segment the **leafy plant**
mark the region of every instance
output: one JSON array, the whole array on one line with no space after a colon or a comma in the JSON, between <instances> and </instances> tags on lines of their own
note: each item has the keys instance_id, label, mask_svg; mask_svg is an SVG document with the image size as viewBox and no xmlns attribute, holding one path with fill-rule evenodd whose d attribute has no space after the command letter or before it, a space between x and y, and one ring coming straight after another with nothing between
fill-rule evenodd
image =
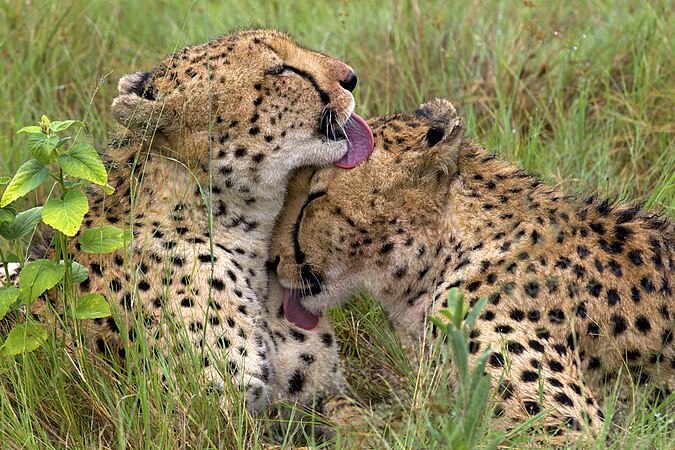
<instances>
[{"instance_id":1,"label":"leafy plant","mask_svg":"<svg viewBox=\"0 0 675 450\"><path fill-rule=\"evenodd\" d=\"M70 249L70 241L79 231L89 206L85 190L92 183L101 187L109 195L114 189L107 184L107 172L99 155L91 145L82 143L70 144L70 136L62 137L58 135L72 127L83 127L82 123L76 120L54 121L43 115L39 125L27 126L17 132L29 135L27 146L33 158L21 165L13 177L0 177L0 183L7 185L0 199L0 236L7 241L12 253L5 255L0 245L0 258L4 271L4 286L0 287L0 321L13 308L28 306L48 290L59 285L65 309L76 319L93 319L110 315L109 305L101 294L86 294L77 298L75 285L88 279L88 270L74 261ZM38 322L27 319L11 330L0 347L0 355L9 356L31 351L39 347L47 338L47 332ZM53 241L54 246L53 259L40 259L23 264L23 259L17 256L20 241L33 233L41 221L55 230ZM79 238L82 252L107 253L123 247L129 235L117 227L106 226L83 231ZM18 213L17 201L49 180L53 182L51 192L59 194L48 199L45 204ZM18 276L18 286L11 280L10 263L18 263L22 266Z\"/></svg>"},{"instance_id":2,"label":"leafy plant","mask_svg":"<svg viewBox=\"0 0 675 450\"><path fill-rule=\"evenodd\" d=\"M431 317L430 319L443 338L443 357L446 366L452 361L457 376L452 419L439 428L432 430L435 440L444 444L439 447L458 449L473 449L485 433L484 420L490 409L488 405L491 386L490 377L485 374L485 368L490 353L488 348L473 361L473 368L470 367L469 357L470 353L469 342L470 330L475 324L477 318L487 299L482 297L469 311L465 310L464 297L455 287L448 292L448 309L439 311L440 317ZM442 386L450 386L448 379L442 381ZM496 447L497 440L489 446ZM447 373L443 376L448 377Z\"/></svg>"}]
</instances>

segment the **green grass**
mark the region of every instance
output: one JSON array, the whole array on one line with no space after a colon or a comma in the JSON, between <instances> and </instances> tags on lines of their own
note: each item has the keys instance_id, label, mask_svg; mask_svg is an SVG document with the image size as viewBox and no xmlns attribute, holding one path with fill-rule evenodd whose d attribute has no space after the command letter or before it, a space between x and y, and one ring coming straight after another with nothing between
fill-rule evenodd
<instances>
[{"instance_id":1,"label":"green grass","mask_svg":"<svg viewBox=\"0 0 675 450\"><path fill-rule=\"evenodd\" d=\"M469 133L481 143L569 191L594 190L622 200L645 201L648 207L675 216L675 17L669 0L642 2L615 0L589 2L483 1L347 1L341 2L291 1L154 1L46 0L39 2L8 1L0 3L0 55L4 69L0 87L0 176L11 174L29 156L24 140L15 134L20 127L37 122L40 116L83 119L96 146L103 146L114 121L108 110L119 78L127 72L151 69L161 58L188 43L197 43L244 26L270 26L286 30L303 44L349 62L358 71L357 110L363 116L410 110L433 96L449 97L467 118ZM106 364L93 364L80 353L70 353L54 338L43 349L9 363L0 381L0 448L152 448L259 447L272 423L267 419L253 420L240 410L218 415L218 399L196 383L194 358L182 354L161 362L133 352L128 358L135 366L113 370ZM356 397L364 402L389 399L388 405L378 407L368 427L337 434L338 447L420 448L441 445L444 427L452 423L453 404L437 373L407 371L399 348L379 308L370 302L357 302L334 314L346 359L368 371L374 359L379 369L405 379L414 402L404 395L400 402L377 376L353 378ZM609 433L609 448L673 448L675 441L672 397L658 407L639 400L618 418ZM155 374L162 365L183 370L187 376L167 393ZM509 433L504 445L515 448L531 447L534 437L527 429ZM487 447L500 433L487 422L479 446ZM291 442L304 442L297 433Z\"/></svg>"}]
</instances>

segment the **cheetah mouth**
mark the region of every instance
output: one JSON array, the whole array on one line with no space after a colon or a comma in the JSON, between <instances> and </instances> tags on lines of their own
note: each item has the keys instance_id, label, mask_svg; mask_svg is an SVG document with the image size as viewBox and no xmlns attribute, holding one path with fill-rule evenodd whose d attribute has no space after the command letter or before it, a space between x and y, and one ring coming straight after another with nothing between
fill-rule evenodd
<instances>
[{"instance_id":1,"label":"cheetah mouth","mask_svg":"<svg viewBox=\"0 0 675 450\"><path fill-rule=\"evenodd\" d=\"M285 318L290 322L301 328L309 331L316 327L320 319L319 315L313 313L306 309L302 304L302 299L304 298L305 294L304 290L292 288L283 288L283 306Z\"/></svg>"},{"instance_id":2,"label":"cheetah mouth","mask_svg":"<svg viewBox=\"0 0 675 450\"><path fill-rule=\"evenodd\" d=\"M352 112L350 117L342 128L336 127L332 119L333 114L323 114L320 123L320 128L323 134L331 141L347 140L347 152L343 157L334 163L337 167L344 168L351 168L355 167L368 159L374 148L374 138L371 130L363 118Z\"/></svg>"}]
</instances>

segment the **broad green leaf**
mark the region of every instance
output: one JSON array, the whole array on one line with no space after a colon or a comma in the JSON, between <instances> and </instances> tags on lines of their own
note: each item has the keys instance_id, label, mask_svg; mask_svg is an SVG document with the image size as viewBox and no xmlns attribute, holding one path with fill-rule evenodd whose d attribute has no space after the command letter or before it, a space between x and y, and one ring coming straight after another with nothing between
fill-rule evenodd
<instances>
[{"instance_id":1,"label":"broad green leaf","mask_svg":"<svg viewBox=\"0 0 675 450\"><path fill-rule=\"evenodd\" d=\"M79 121L75 120L68 120L64 121L51 121L50 126L51 131L55 132L59 132L64 130L72 126L83 127L83 123Z\"/></svg>"},{"instance_id":2,"label":"broad green leaf","mask_svg":"<svg viewBox=\"0 0 675 450\"><path fill-rule=\"evenodd\" d=\"M47 331L39 324L31 321L20 324L11 330L6 339L0 351L3 356L10 356L29 352L34 350L41 346L46 340L48 336Z\"/></svg>"},{"instance_id":3,"label":"broad green leaf","mask_svg":"<svg viewBox=\"0 0 675 450\"><path fill-rule=\"evenodd\" d=\"M41 259L29 263L24 266L19 275L20 297L23 303L27 304L42 294L47 290L53 287L63 278L65 271L65 266L46 259Z\"/></svg>"},{"instance_id":4,"label":"broad green leaf","mask_svg":"<svg viewBox=\"0 0 675 450\"><path fill-rule=\"evenodd\" d=\"M81 251L89 253L110 253L118 249L122 248L129 239L129 232L110 225L84 230L78 238Z\"/></svg>"},{"instance_id":5,"label":"broad green leaf","mask_svg":"<svg viewBox=\"0 0 675 450\"><path fill-rule=\"evenodd\" d=\"M0 223L14 220L14 218L16 214L16 204L12 203L5 208L0 208Z\"/></svg>"},{"instance_id":6,"label":"broad green leaf","mask_svg":"<svg viewBox=\"0 0 675 450\"><path fill-rule=\"evenodd\" d=\"M0 201L0 207L4 207L13 201L23 196L37 187L49 177L49 167L37 160L33 159L26 162L19 168L7 187Z\"/></svg>"},{"instance_id":7,"label":"broad green leaf","mask_svg":"<svg viewBox=\"0 0 675 450\"><path fill-rule=\"evenodd\" d=\"M35 207L17 214L13 221L0 223L0 236L8 240L15 240L20 238L33 231L41 219L41 215L42 207Z\"/></svg>"},{"instance_id":8,"label":"broad green leaf","mask_svg":"<svg viewBox=\"0 0 675 450\"><path fill-rule=\"evenodd\" d=\"M80 228L85 214L88 210L88 202L85 194L78 190L71 190L64 195L63 199L59 198L52 198L43 206L42 213L42 219L45 223L69 236L74 236Z\"/></svg>"},{"instance_id":9,"label":"broad green leaf","mask_svg":"<svg viewBox=\"0 0 675 450\"><path fill-rule=\"evenodd\" d=\"M4 177L0 177L0 185L3 185L7 184L11 181L11 177L10 177L2 176Z\"/></svg>"},{"instance_id":10,"label":"broad green leaf","mask_svg":"<svg viewBox=\"0 0 675 450\"><path fill-rule=\"evenodd\" d=\"M13 304L17 301L19 293L19 288L15 285L7 287L0 287L0 321L4 318L10 307Z\"/></svg>"},{"instance_id":11,"label":"broad green leaf","mask_svg":"<svg viewBox=\"0 0 675 450\"><path fill-rule=\"evenodd\" d=\"M71 137L69 136L68 136L58 139L58 141L56 145L57 148L61 147L62 145L71 139Z\"/></svg>"},{"instance_id":12,"label":"broad green leaf","mask_svg":"<svg viewBox=\"0 0 675 450\"><path fill-rule=\"evenodd\" d=\"M3 263L19 263L21 260L18 255L17 255L13 253L8 254L10 255L6 255L4 261L1 262Z\"/></svg>"},{"instance_id":13,"label":"broad green leaf","mask_svg":"<svg viewBox=\"0 0 675 450\"><path fill-rule=\"evenodd\" d=\"M89 276L89 272L87 268L80 264L74 261L71 262L72 278L73 283L80 283L86 280ZM63 260L58 263L64 266L64 262Z\"/></svg>"},{"instance_id":14,"label":"broad green leaf","mask_svg":"<svg viewBox=\"0 0 675 450\"><path fill-rule=\"evenodd\" d=\"M83 178L102 186L106 185L107 179L107 173L99 155L91 145L87 144L76 144L67 151L58 156L57 161L59 165L65 172L74 177Z\"/></svg>"},{"instance_id":15,"label":"broad green leaf","mask_svg":"<svg viewBox=\"0 0 675 450\"><path fill-rule=\"evenodd\" d=\"M77 302L75 310L75 317L78 319L90 319L101 318L110 316L110 307L108 303L102 295L94 293L86 294L80 296Z\"/></svg>"},{"instance_id":16,"label":"broad green leaf","mask_svg":"<svg viewBox=\"0 0 675 450\"><path fill-rule=\"evenodd\" d=\"M115 191L115 188L114 188L108 184L105 184L103 187L104 192L108 195L112 195Z\"/></svg>"},{"instance_id":17,"label":"broad green leaf","mask_svg":"<svg viewBox=\"0 0 675 450\"><path fill-rule=\"evenodd\" d=\"M28 141L28 148L33 156L42 163L48 165L52 163L54 149L56 148L59 140L57 136L50 136L40 133L31 134L31 135Z\"/></svg>"},{"instance_id":18,"label":"broad green leaf","mask_svg":"<svg viewBox=\"0 0 675 450\"><path fill-rule=\"evenodd\" d=\"M17 131L17 134L22 133L31 133L29 134L43 133L41 127L39 126L26 126Z\"/></svg>"}]
</instances>

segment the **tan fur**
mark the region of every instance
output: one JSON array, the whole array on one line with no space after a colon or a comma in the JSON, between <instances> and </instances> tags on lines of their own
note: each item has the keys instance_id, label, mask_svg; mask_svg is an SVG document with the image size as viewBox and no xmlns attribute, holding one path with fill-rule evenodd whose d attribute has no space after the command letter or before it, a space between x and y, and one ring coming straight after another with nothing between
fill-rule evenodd
<instances>
[{"instance_id":1,"label":"tan fur","mask_svg":"<svg viewBox=\"0 0 675 450\"><path fill-rule=\"evenodd\" d=\"M124 356L125 348L133 343L137 331L146 332L158 354L185 350L186 340L196 354L204 353L204 380L225 388L230 380L246 389L249 406L255 408L274 400L311 404L343 389L331 324L325 318L313 332L302 331L282 318L280 300L267 301L268 280L265 264L273 222L281 207L290 171L299 166L320 166L334 163L346 153L346 141L332 141L319 129L322 115L331 110L334 128L342 127L354 108L353 96L339 84L353 72L346 64L295 45L285 34L268 30L252 30L229 35L201 45L185 48L160 63L151 73L133 73L119 80L119 94L111 108L123 126L112 138L105 153L114 194L106 196L97 188L88 196L91 208L84 219L86 228L109 225L133 229L133 242L126 250L100 256L76 252L77 260L89 269L89 280L80 285L80 292L103 292L112 305L113 317L83 323L93 347ZM32 309L41 316L49 318L51 308L40 299ZM52 304L58 313L62 307L57 300ZM171 339L178 334L186 339Z\"/></svg>"},{"instance_id":2,"label":"tan fur","mask_svg":"<svg viewBox=\"0 0 675 450\"><path fill-rule=\"evenodd\" d=\"M303 305L316 313L341 302L363 289L382 302L395 326L411 347L426 333L429 315L447 306L447 290L458 285L472 306L483 295L489 299L472 333L470 347L475 357L490 347L488 370L501 403L496 412L512 427L534 413L552 408L542 421L552 433L581 430L587 416L592 430L597 431L602 423L601 403L605 386L621 372L623 386L631 388L631 376L641 383L649 378L667 391L675 388L674 306L672 289L675 266L675 229L671 221L622 205L569 197L464 139L460 120L450 102L438 99L421 106L415 115L402 114L370 120L377 145L369 161L352 171L304 170L293 183L273 240L271 256L279 256L278 274L283 285L298 288L309 281L301 278L301 268L321 283L321 293L303 298ZM540 403L540 383L544 392Z\"/></svg>"}]
</instances>

